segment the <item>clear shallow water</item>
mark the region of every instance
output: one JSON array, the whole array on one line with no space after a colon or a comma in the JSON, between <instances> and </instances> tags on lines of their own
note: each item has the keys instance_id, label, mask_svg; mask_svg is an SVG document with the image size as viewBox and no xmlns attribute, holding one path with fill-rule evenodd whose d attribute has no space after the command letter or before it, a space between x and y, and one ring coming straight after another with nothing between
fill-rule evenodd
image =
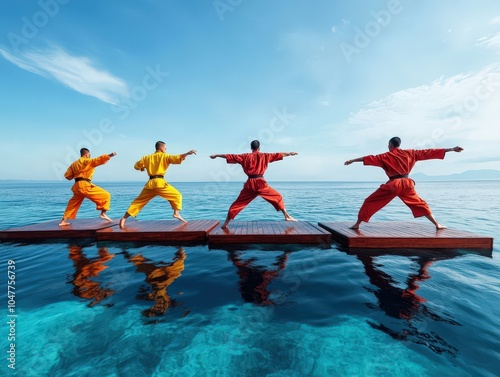
<instances>
[{"instance_id":1,"label":"clear shallow water","mask_svg":"<svg viewBox=\"0 0 500 377\"><path fill-rule=\"evenodd\" d=\"M287 245L228 250L209 249L204 245L182 247L64 240L36 244L0 243L0 275L5 279L0 301L5 320L0 329L0 342L4 356L9 349L7 274L8 259L16 262L16 371L11 370L5 357L0 365L0 374L24 376L497 376L500 363L499 323L500 273L499 253L500 181L482 182L450 182L418 183L417 190L430 205L439 221L451 227L495 237L492 257L465 251L440 253L425 251L369 254L348 252L334 243L331 249ZM292 182L272 184L283 194L288 211L299 220L316 221L353 221L363 200L379 183ZM0 184L0 229L60 218L71 193L67 182L62 183ZM238 193L243 183L176 183L184 198L183 216L187 219L224 219L228 207ZM113 193L111 217L119 219L143 184L103 182L101 186ZM238 220L281 220L282 216L263 200L256 200L238 216ZM411 220L410 210L396 200L373 217L372 221ZM170 219L171 211L166 203L156 198L141 213L138 219ZM78 218L94 218L98 213L91 202L84 202Z\"/></svg>"}]
</instances>

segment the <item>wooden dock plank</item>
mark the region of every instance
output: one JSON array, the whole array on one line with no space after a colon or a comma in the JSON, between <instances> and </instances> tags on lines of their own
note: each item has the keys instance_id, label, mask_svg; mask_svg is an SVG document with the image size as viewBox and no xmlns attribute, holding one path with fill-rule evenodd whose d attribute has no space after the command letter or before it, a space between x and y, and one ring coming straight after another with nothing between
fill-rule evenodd
<instances>
[{"instance_id":1,"label":"wooden dock plank","mask_svg":"<svg viewBox=\"0 0 500 377\"><path fill-rule=\"evenodd\" d=\"M119 222L109 222L102 219L77 219L70 221L70 225L62 227L58 226L60 220L54 220L46 222L8 229L0 231L0 240L30 240L72 238L94 238L95 234L98 230L116 227Z\"/></svg>"},{"instance_id":2,"label":"wooden dock plank","mask_svg":"<svg viewBox=\"0 0 500 377\"><path fill-rule=\"evenodd\" d=\"M493 250L493 238L464 231L453 229L445 229L437 231L432 224L413 222L378 222L362 223L360 229L356 230L348 229L353 223L341 222L320 222L318 225L332 233L332 238L343 245L352 248L411 248L434 249L480 249Z\"/></svg>"},{"instance_id":3,"label":"wooden dock plank","mask_svg":"<svg viewBox=\"0 0 500 377\"><path fill-rule=\"evenodd\" d=\"M236 244L313 244L330 245L331 235L330 233L308 222L263 221L232 221L229 225L228 229L215 228L209 233L208 238L209 246L216 246Z\"/></svg>"},{"instance_id":4,"label":"wooden dock plank","mask_svg":"<svg viewBox=\"0 0 500 377\"><path fill-rule=\"evenodd\" d=\"M96 237L98 241L118 241L155 242L206 242L208 233L219 224L219 220L192 220L187 223L183 223L177 220L142 220L144 221L128 220L124 229L117 227L104 229L96 232Z\"/></svg>"}]
</instances>

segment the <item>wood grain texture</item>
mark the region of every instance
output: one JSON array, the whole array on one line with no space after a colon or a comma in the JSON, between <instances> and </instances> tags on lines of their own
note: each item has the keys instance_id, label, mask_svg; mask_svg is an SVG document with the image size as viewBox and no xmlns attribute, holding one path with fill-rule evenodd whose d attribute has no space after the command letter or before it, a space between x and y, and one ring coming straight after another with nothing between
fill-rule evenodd
<instances>
[{"instance_id":1,"label":"wood grain texture","mask_svg":"<svg viewBox=\"0 0 500 377\"><path fill-rule=\"evenodd\" d=\"M341 222L319 222L319 226L331 232L333 239L343 245L352 248L411 248L434 249L480 249L493 250L493 238L464 231L453 229L436 230L432 224L413 222L384 222L362 223L359 230L348 229L353 223Z\"/></svg>"}]
</instances>

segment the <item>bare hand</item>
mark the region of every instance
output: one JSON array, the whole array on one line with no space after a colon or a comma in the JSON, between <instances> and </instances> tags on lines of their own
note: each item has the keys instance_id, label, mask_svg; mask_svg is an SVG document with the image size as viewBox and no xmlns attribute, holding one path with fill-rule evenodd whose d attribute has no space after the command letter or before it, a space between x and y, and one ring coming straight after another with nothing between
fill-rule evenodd
<instances>
[{"instance_id":1,"label":"bare hand","mask_svg":"<svg viewBox=\"0 0 500 377\"><path fill-rule=\"evenodd\" d=\"M217 155L210 155L210 158L213 159L217 158Z\"/></svg>"},{"instance_id":2,"label":"bare hand","mask_svg":"<svg viewBox=\"0 0 500 377\"><path fill-rule=\"evenodd\" d=\"M112 157L116 155L118 153L115 152L113 152L109 154L109 157Z\"/></svg>"},{"instance_id":3,"label":"bare hand","mask_svg":"<svg viewBox=\"0 0 500 377\"><path fill-rule=\"evenodd\" d=\"M197 151L195 150L190 150L190 151L185 154L187 155L196 154Z\"/></svg>"},{"instance_id":4,"label":"bare hand","mask_svg":"<svg viewBox=\"0 0 500 377\"><path fill-rule=\"evenodd\" d=\"M298 153L296 152L289 152L289 155L292 156L298 155Z\"/></svg>"},{"instance_id":5,"label":"bare hand","mask_svg":"<svg viewBox=\"0 0 500 377\"><path fill-rule=\"evenodd\" d=\"M348 160L346 161L345 161L344 165L349 165L353 163L353 161L352 160Z\"/></svg>"},{"instance_id":6,"label":"bare hand","mask_svg":"<svg viewBox=\"0 0 500 377\"><path fill-rule=\"evenodd\" d=\"M459 146L457 146L452 149L454 152L459 152L463 151L463 148Z\"/></svg>"}]
</instances>

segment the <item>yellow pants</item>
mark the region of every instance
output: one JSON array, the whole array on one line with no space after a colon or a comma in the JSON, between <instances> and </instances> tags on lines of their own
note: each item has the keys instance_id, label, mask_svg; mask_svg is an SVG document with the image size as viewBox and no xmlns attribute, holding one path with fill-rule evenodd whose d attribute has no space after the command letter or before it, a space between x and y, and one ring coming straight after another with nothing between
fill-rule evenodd
<instances>
[{"instance_id":1,"label":"yellow pants","mask_svg":"<svg viewBox=\"0 0 500 377\"><path fill-rule=\"evenodd\" d=\"M182 195L177 189L170 185L160 188L156 188L150 189L144 188L137 198L133 201L127 211L128 214L134 217L139 213L146 204L156 196L160 196L165 199L169 202L173 210L182 210Z\"/></svg>"},{"instance_id":2,"label":"yellow pants","mask_svg":"<svg viewBox=\"0 0 500 377\"><path fill-rule=\"evenodd\" d=\"M73 196L68 203L65 211L63 217L67 219L75 219L78 211L84 199L87 198L96 204L96 210L109 210L111 197L110 193L100 187L87 182L77 182L72 186Z\"/></svg>"}]
</instances>

